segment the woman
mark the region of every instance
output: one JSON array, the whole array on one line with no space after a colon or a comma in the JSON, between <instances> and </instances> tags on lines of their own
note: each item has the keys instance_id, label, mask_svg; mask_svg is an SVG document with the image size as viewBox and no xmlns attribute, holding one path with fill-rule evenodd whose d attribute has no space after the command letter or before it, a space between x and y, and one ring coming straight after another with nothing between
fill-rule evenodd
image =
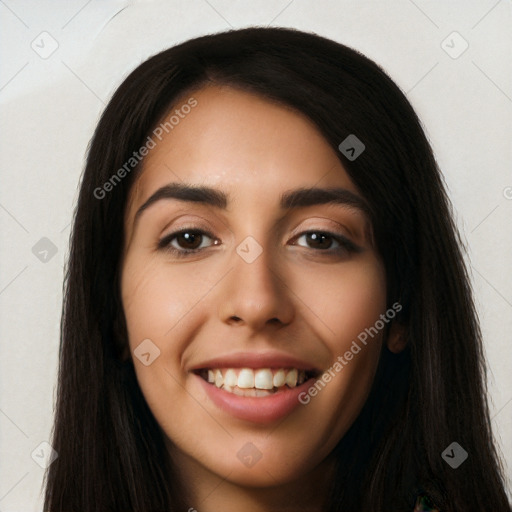
<instances>
[{"instance_id":1,"label":"woman","mask_svg":"<svg viewBox=\"0 0 512 512\"><path fill-rule=\"evenodd\" d=\"M73 227L62 322L61 357L53 447L60 454L47 473L45 510L177 510L412 511L509 510L499 460L491 435L480 334L459 241L437 164L415 113L400 90L377 65L354 50L315 35L287 29L248 28L194 39L155 55L132 72L115 93L101 119L90 146Z\"/></svg>"}]
</instances>

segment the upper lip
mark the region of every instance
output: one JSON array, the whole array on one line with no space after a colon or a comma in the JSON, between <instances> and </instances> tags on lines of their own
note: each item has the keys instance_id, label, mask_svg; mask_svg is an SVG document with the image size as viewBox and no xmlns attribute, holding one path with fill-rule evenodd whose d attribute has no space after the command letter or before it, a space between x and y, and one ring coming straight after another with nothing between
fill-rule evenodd
<instances>
[{"instance_id":1,"label":"upper lip","mask_svg":"<svg viewBox=\"0 0 512 512\"><path fill-rule=\"evenodd\" d=\"M320 372L320 369L308 362L290 354L279 352L268 352L242 352L229 354L212 358L191 366L190 371L213 368L293 368L311 371Z\"/></svg>"}]
</instances>

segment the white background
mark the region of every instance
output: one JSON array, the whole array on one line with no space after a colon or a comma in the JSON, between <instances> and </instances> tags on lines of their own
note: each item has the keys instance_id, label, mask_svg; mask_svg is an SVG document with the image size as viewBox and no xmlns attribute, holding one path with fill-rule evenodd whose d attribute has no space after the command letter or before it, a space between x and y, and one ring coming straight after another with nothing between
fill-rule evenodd
<instances>
[{"instance_id":1,"label":"white background","mask_svg":"<svg viewBox=\"0 0 512 512\"><path fill-rule=\"evenodd\" d=\"M101 0L33 1L0 0L0 63L1 152L0 223L2 243L0 250L0 318L1 322L0 389L0 512L42 510L42 470L30 456L42 441L49 441L57 366L63 267L67 252L70 224L86 148L104 105L125 76L148 56L191 37L251 25L289 26L326 36L359 50L382 66L404 91L423 122L446 181L466 245L488 358L492 424L511 475L512 469L512 370L511 344L512 318L512 165L512 6L510 0L450 1L405 0L381 1L287 0L265 1L196 0L152 1ZM44 263L31 250L42 237L48 237L59 251ZM43 60L30 44L43 54L58 44L56 51ZM455 59L466 40L469 47Z\"/></svg>"}]
</instances>

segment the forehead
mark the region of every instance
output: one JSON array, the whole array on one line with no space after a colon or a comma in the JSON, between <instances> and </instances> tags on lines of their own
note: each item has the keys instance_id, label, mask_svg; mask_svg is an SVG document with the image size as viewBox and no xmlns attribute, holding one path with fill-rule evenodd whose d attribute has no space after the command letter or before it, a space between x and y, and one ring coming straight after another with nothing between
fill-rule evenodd
<instances>
[{"instance_id":1,"label":"forehead","mask_svg":"<svg viewBox=\"0 0 512 512\"><path fill-rule=\"evenodd\" d=\"M291 188L321 186L343 187L356 193L357 189L350 180L335 152L311 120L299 112L251 93L225 86L208 86L182 98L164 118L164 122L175 113L172 126L168 125L159 138L152 136L155 144L144 160L141 173L132 189L130 197L129 217L133 217L133 211L149 197L154 191L170 182L184 182L205 185L224 190L230 197L247 196L278 200L280 193ZM180 109L191 97L198 103L191 109Z\"/></svg>"}]
</instances>

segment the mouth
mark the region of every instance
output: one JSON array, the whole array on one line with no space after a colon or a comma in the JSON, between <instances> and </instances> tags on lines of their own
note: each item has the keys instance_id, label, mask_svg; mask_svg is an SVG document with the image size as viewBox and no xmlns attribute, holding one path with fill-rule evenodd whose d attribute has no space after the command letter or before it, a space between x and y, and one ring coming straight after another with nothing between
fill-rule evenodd
<instances>
[{"instance_id":1,"label":"mouth","mask_svg":"<svg viewBox=\"0 0 512 512\"><path fill-rule=\"evenodd\" d=\"M211 359L205 360L187 369L195 377L190 381L192 393L204 394L207 404L213 408L212 412L223 417L227 416L253 424L269 425L281 420L290 415L300 407L302 403L299 398L323 372L319 367L314 367L310 358L297 356L279 351L240 351L227 354L221 354Z\"/></svg>"},{"instance_id":2,"label":"mouth","mask_svg":"<svg viewBox=\"0 0 512 512\"><path fill-rule=\"evenodd\" d=\"M202 368L192 371L198 376L210 385L229 393L242 397L248 397L259 398L266 397L284 392L302 385L306 382L319 376L320 372L314 369L302 369L290 367L286 368L251 368L247 367L239 368L231 368L221 367L219 368Z\"/></svg>"}]
</instances>

